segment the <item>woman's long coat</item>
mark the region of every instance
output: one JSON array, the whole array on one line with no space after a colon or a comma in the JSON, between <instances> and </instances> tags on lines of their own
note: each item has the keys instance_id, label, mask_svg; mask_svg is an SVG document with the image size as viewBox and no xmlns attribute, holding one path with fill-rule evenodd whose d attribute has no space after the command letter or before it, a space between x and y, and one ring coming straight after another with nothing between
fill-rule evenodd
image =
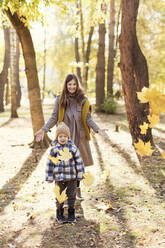
<instances>
[{"instance_id":1,"label":"woman's long coat","mask_svg":"<svg viewBox=\"0 0 165 248\"><path fill-rule=\"evenodd\" d=\"M86 100L86 98L83 99L81 103L78 103L75 97L70 97L67 101L67 103L64 114L64 118L63 120L66 125L70 128L71 136L71 138L73 142L79 149L85 166L93 165L93 160L89 143L89 141L87 138L85 130L82 121L82 107ZM54 109L52 115L48 121L43 127L42 130L46 131L46 132L56 124L57 124L58 120L59 106L59 101L60 97L58 96L56 99ZM91 128L96 132L100 129L99 128L92 118L90 112L88 112L86 120L88 126Z\"/></svg>"}]
</instances>

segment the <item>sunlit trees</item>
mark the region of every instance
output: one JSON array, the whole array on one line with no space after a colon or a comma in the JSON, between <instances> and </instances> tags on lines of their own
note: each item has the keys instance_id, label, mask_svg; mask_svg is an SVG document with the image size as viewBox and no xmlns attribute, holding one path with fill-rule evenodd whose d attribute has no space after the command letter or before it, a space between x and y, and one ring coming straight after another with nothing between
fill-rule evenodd
<instances>
[{"instance_id":1,"label":"sunlit trees","mask_svg":"<svg viewBox=\"0 0 165 248\"><path fill-rule=\"evenodd\" d=\"M4 60L3 64L3 68L0 74L0 112L3 112L4 110L4 95L5 83L7 86L8 82L8 71L10 64L10 28L3 25L4 37L5 45Z\"/></svg>"},{"instance_id":2,"label":"sunlit trees","mask_svg":"<svg viewBox=\"0 0 165 248\"><path fill-rule=\"evenodd\" d=\"M103 17L103 21L102 19L99 24L99 28L98 49L97 56L96 75L96 106L99 107L103 103L105 95L105 36L106 32L105 21ZM101 3L100 8L100 13L104 16L105 13L108 5Z\"/></svg>"},{"instance_id":3,"label":"sunlit trees","mask_svg":"<svg viewBox=\"0 0 165 248\"><path fill-rule=\"evenodd\" d=\"M11 54L10 65L10 72L11 90L11 118L16 118L18 117L17 110L17 96L16 98L17 87L16 64L17 63L16 58L16 51L17 41L16 32L14 28L11 28L11 33L10 31L11 36L11 40L10 38L11 44L10 42L11 47L11 51L10 56Z\"/></svg>"},{"instance_id":4,"label":"sunlit trees","mask_svg":"<svg viewBox=\"0 0 165 248\"><path fill-rule=\"evenodd\" d=\"M107 72L107 95L113 95L113 83L114 67L114 63L115 51L114 47L115 37L115 4L115 0L111 0L110 3L110 15L109 32L109 37L108 54Z\"/></svg>"}]
</instances>

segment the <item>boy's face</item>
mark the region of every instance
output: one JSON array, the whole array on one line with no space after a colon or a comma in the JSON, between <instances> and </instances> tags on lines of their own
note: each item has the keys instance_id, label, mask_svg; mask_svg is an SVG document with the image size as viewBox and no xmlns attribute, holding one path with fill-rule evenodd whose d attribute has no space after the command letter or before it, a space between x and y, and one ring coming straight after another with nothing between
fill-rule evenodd
<instances>
[{"instance_id":1,"label":"boy's face","mask_svg":"<svg viewBox=\"0 0 165 248\"><path fill-rule=\"evenodd\" d=\"M58 136L57 141L58 139L58 141L61 145L65 145L66 144L68 140L68 136L62 133L61 132Z\"/></svg>"}]
</instances>

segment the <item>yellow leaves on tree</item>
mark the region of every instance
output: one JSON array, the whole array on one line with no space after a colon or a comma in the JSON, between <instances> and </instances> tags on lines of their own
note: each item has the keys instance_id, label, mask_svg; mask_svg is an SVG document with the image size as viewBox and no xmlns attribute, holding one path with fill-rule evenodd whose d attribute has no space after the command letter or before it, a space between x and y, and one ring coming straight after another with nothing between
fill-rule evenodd
<instances>
[{"instance_id":1,"label":"yellow leaves on tree","mask_svg":"<svg viewBox=\"0 0 165 248\"><path fill-rule=\"evenodd\" d=\"M84 176L83 183L85 186L89 186L93 184L94 182L94 176L89 172L85 173Z\"/></svg>"},{"instance_id":2,"label":"yellow leaves on tree","mask_svg":"<svg viewBox=\"0 0 165 248\"><path fill-rule=\"evenodd\" d=\"M60 155L60 156L57 157L61 160L67 161L72 158L72 154L70 153L68 148L64 147L64 149L59 151Z\"/></svg>"},{"instance_id":3,"label":"yellow leaves on tree","mask_svg":"<svg viewBox=\"0 0 165 248\"><path fill-rule=\"evenodd\" d=\"M137 153L138 153L143 156L147 155L145 156L150 156L152 154L153 150L152 151L151 147L152 149L150 141L146 143L145 143L141 140L138 141L138 142L133 145L135 146Z\"/></svg>"},{"instance_id":4,"label":"yellow leaves on tree","mask_svg":"<svg viewBox=\"0 0 165 248\"><path fill-rule=\"evenodd\" d=\"M62 191L61 195L60 193L60 189L58 185L55 185L54 191L56 195L57 199L59 203L60 204L61 204L68 199L68 198L66 194L66 189Z\"/></svg>"}]
</instances>

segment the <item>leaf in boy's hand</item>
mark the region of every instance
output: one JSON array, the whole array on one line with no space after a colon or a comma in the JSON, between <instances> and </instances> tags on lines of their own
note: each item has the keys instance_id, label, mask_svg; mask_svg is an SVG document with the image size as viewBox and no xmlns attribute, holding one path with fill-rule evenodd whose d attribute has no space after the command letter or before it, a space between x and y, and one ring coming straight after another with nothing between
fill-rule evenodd
<instances>
[{"instance_id":1,"label":"leaf in boy's hand","mask_svg":"<svg viewBox=\"0 0 165 248\"><path fill-rule=\"evenodd\" d=\"M61 195L60 193L60 189L58 185L55 185L54 191L56 195L56 197L58 201L60 204L67 200L68 198L66 194L66 189L62 191Z\"/></svg>"},{"instance_id":2,"label":"leaf in boy's hand","mask_svg":"<svg viewBox=\"0 0 165 248\"><path fill-rule=\"evenodd\" d=\"M67 161L72 158L72 154L70 153L68 148L64 147L64 149L59 151L60 155L60 156L57 157L61 160Z\"/></svg>"},{"instance_id":3,"label":"leaf in boy's hand","mask_svg":"<svg viewBox=\"0 0 165 248\"><path fill-rule=\"evenodd\" d=\"M86 173L82 176L84 176L83 183L85 186L89 186L93 184L94 182L94 176L89 172Z\"/></svg>"},{"instance_id":4,"label":"leaf in boy's hand","mask_svg":"<svg viewBox=\"0 0 165 248\"><path fill-rule=\"evenodd\" d=\"M50 155L47 157L55 164L59 164L59 159L56 157L54 157Z\"/></svg>"}]
</instances>

